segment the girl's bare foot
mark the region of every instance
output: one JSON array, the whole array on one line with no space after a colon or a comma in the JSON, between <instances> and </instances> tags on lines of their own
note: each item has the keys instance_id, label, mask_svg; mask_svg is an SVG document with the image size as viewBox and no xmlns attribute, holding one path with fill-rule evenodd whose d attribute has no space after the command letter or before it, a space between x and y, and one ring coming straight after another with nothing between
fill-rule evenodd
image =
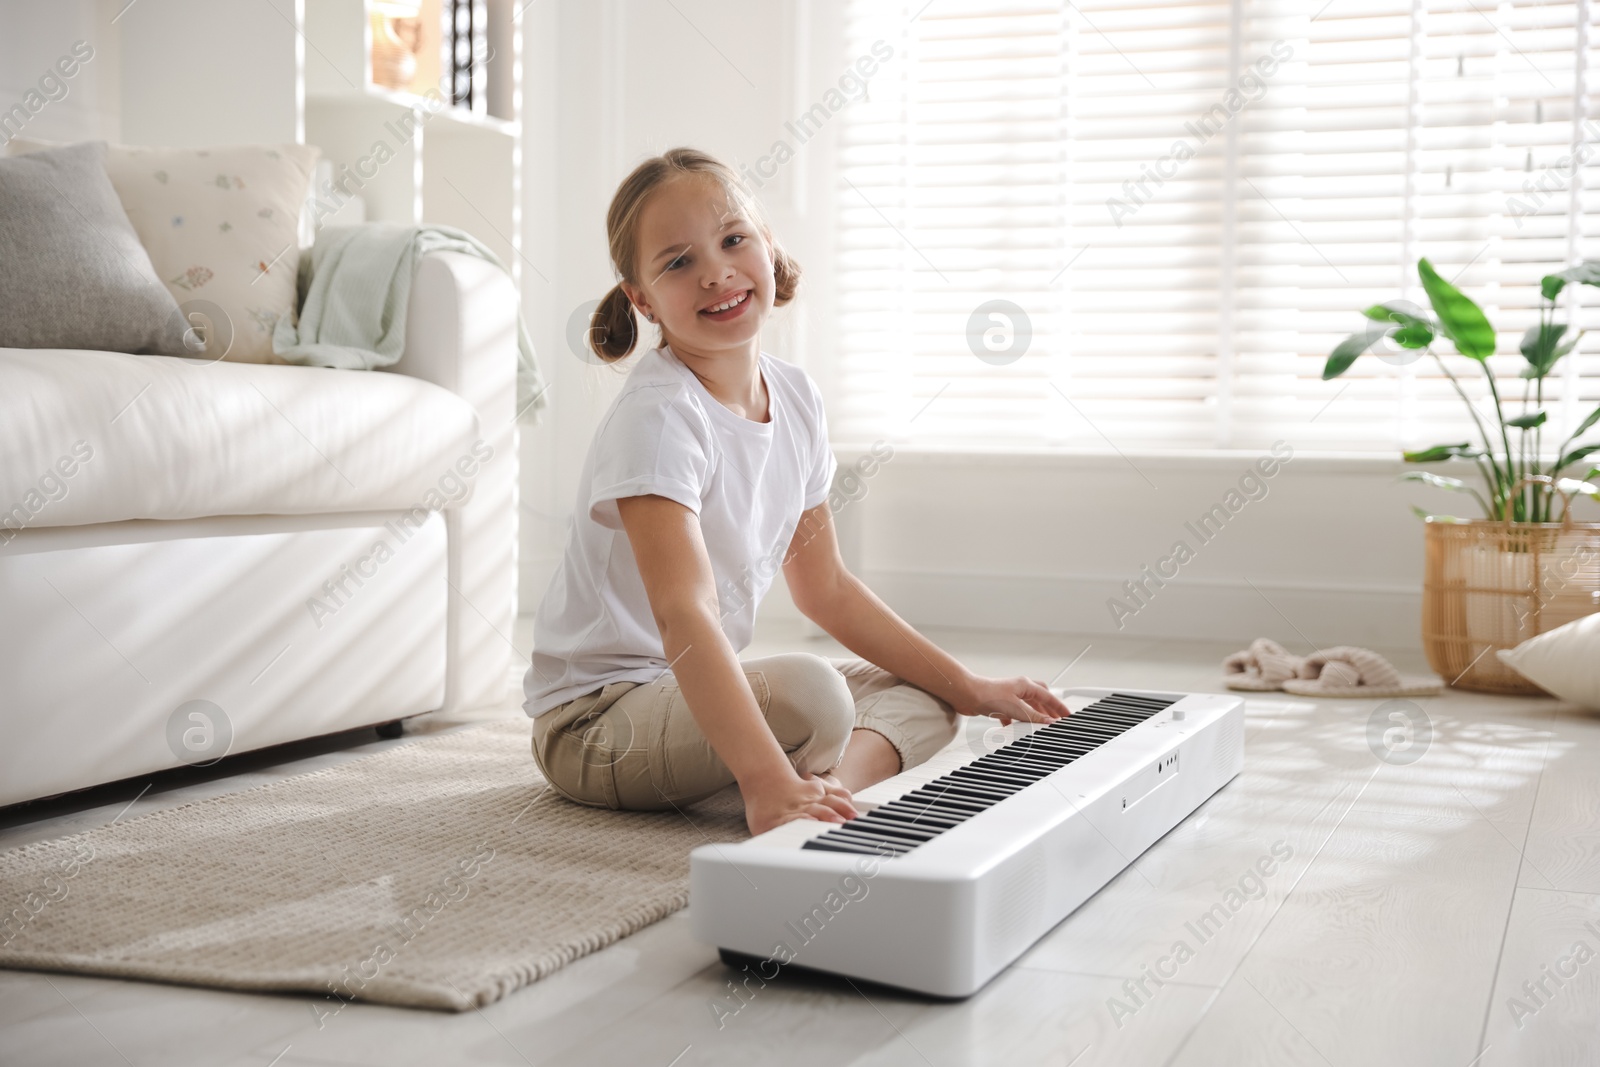
<instances>
[{"instance_id":1,"label":"girl's bare foot","mask_svg":"<svg viewBox=\"0 0 1600 1067\"><path fill-rule=\"evenodd\" d=\"M829 776L853 793L894 776L902 770L899 753L884 735L870 728L856 727L839 764Z\"/></svg>"}]
</instances>

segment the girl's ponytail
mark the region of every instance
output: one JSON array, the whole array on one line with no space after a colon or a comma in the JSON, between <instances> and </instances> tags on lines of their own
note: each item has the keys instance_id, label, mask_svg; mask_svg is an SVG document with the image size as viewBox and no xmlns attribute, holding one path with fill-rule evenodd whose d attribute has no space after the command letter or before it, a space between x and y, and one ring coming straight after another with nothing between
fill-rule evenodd
<instances>
[{"instance_id":1,"label":"girl's ponytail","mask_svg":"<svg viewBox=\"0 0 1600 1067\"><path fill-rule=\"evenodd\" d=\"M801 269L797 262L784 251L776 242L772 241L774 261L774 305L781 307L790 302L796 294L801 276Z\"/></svg>"},{"instance_id":2,"label":"girl's ponytail","mask_svg":"<svg viewBox=\"0 0 1600 1067\"><path fill-rule=\"evenodd\" d=\"M632 304L618 284L602 298L591 317L588 333L588 344L603 361L613 362L623 359L633 351L638 339L638 328Z\"/></svg>"}]
</instances>

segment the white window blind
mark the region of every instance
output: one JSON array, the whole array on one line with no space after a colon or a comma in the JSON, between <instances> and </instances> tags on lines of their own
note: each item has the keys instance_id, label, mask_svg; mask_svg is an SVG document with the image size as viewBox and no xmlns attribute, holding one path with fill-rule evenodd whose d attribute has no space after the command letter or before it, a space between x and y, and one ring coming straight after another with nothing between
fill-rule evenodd
<instances>
[{"instance_id":1,"label":"white window blind","mask_svg":"<svg viewBox=\"0 0 1600 1067\"><path fill-rule=\"evenodd\" d=\"M1590 1L1488 4L1478 0L1335 0L1319 3L938 0L931 5L849 0L846 41L852 57L885 40L896 52L845 114L840 134L837 394L829 402L838 442L878 439L956 447L1262 448L1283 437L1298 448L1381 451L1468 439L1472 422L1433 360L1362 358L1342 380L1321 382L1322 365L1336 342L1365 324L1360 308L1399 296L1425 305L1414 264L1423 255L1480 303L1501 335L1495 370L1515 382L1522 331L1536 320L1539 277L1599 252L1599 124L1591 124L1597 76ZM1600 401L1600 337L1585 340L1546 386L1552 425L1567 431ZM1024 355L1009 362L975 356L967 338L973 310L996 299L1020 306L1033 335ZM1575 328L1595 326L1600 290L1570 286L1563 306ZM1481 405L1489 403L1481 375L1443 340L1435 345ZM1016 335L1004 318L987 320L995 346Z\"/></svg>"}]
</instances>

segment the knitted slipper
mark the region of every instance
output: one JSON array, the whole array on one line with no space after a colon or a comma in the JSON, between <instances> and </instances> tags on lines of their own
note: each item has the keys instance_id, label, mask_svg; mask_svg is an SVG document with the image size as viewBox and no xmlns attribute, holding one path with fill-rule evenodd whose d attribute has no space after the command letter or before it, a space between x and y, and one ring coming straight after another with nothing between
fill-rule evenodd
<instances>
[{"instance_id":1,"label":"knitted slipper","mask_svg":"<svg viewBox=\"0 0 1600 1067\"><path fill-rule=\"evenodd\" d=\"M1286 680L1295 678L1304 658L1289 653L1278 644L1267 638L1258 638L1245 650L1232 654L1223 661L1224 683L1229 689L1258 692L1279 691Z\"/></svg>"},{"instance_id":2,"label":"knitted slipper","mask_svg":"<svg viewBox=\"0 0 1600 1067\"><path fill-rule=\"evenodd\" d=\"M1297 677L1286 680L1282 685L1283 691L1302 696L1353 698L1432 696L1441 692L1441 683L1436 679L1404 679L1388 660L1372 650L1351 646L1339 646L1318 651L1304 660L1297 671Z\"/></svg>"}]
</instances>

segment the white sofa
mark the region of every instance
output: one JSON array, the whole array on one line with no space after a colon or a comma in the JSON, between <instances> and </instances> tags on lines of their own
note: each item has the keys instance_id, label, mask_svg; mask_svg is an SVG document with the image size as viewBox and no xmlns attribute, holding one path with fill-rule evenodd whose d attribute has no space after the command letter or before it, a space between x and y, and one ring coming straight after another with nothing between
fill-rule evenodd
<instances>
[{"instance_id":1,"label":"white sofa","mask_svg":"<svg viewBox=\"0 0 1600 1067\"><path fill-rule=\"evenodd\" d=\"M506 274L482 259L436 253L421 262L409 306L404 357L389 371L366 372L82 351L0 349L0 806L267 746L443 709L466 709L505 699L511 672L516 570L516 294Z\"/></svg>"}]
</instances>

